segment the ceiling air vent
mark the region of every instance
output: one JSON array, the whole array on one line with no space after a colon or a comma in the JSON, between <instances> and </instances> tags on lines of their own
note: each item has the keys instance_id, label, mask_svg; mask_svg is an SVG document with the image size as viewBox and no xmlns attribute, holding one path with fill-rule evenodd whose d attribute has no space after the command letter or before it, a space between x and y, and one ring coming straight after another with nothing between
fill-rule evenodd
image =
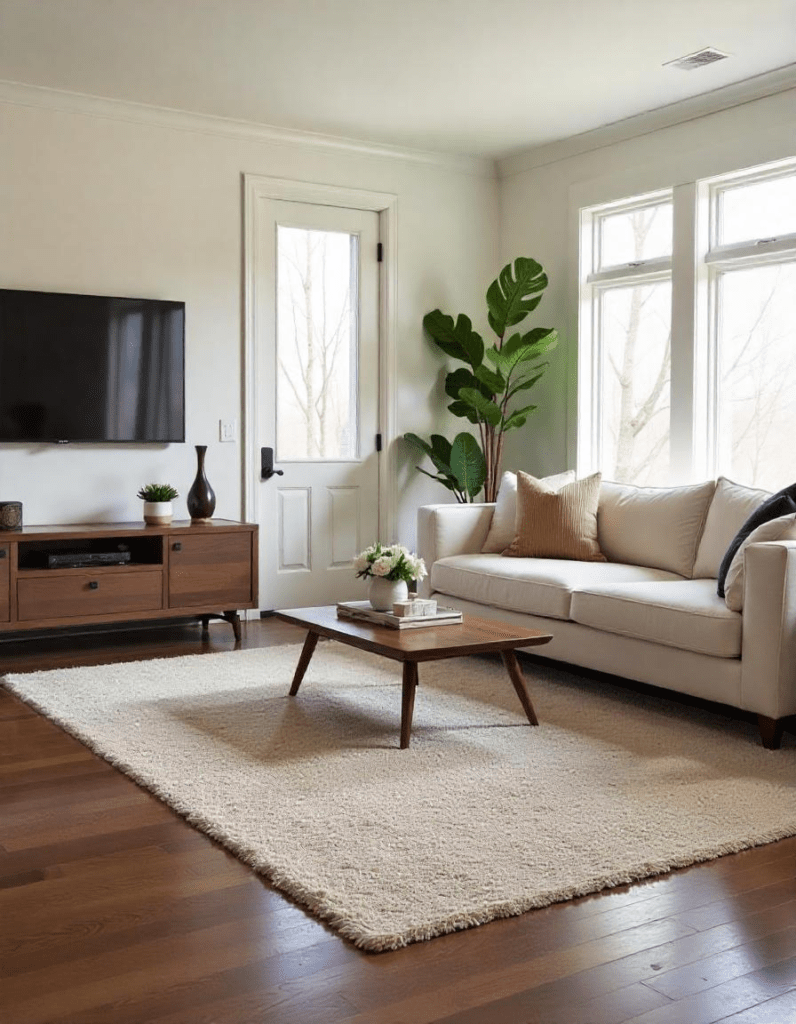
<instances>
[{"instance_id":1,"label":"ceiling air vent","mask_svg":"<svg viewBox=\"0 0 796 1024\"><path fill-rule=\"evenodd\" d=\"M675 60L663 63L663 66L675 67L684 70L693 70L726 58L731 55L714 47L707 47Z\"/></svg>"}]
</instances>

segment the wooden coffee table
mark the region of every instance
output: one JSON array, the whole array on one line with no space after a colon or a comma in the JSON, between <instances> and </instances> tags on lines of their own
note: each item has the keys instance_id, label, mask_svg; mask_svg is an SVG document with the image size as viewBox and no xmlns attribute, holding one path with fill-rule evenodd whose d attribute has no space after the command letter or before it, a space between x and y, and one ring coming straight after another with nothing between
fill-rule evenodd
<instances>
[{"instance_id":1,"label":"wooden coffee table","mask_svg":"<svg viewBox=\"0 0 796 1024\"><path fill-rule=\"evenodd\" d=\"M403 663L402 709L400 739L401 750L409 746L419 663L476 654L500 652L511 681L531 725L536 726L538 722L515 651L519 647L537 646L550 642L552 635L538 630L521 628L502 622L466 616L462 623L400 630L366 622L338 618L335 606L327 606L282 610L275 613L280 618L308 630L289 693L296 696L320 636L326 637Z\"/></svg>"}]
</instances>

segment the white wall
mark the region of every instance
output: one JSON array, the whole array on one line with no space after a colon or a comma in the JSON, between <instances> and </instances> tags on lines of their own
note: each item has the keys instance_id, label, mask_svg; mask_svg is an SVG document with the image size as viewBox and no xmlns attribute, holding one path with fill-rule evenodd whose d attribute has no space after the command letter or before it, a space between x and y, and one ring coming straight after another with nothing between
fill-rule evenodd
<instances>
[{"instance_id":1,"label":"white wall","mask_svg":"<svg viewBox=\"0 0 796 1024\"><path fill-rule=\"evenodd\" d=\"M552 147L505 161L501 168L501 263L522 255L537 258L546 269L550 282L541 304L526 323L558 327L562 336L561 346L551 357L552 367L531 395L540 408L524 429L507 436L504 466L543 475L575 467L577 315L577 245L578 209L582 206L614 200L796 155L796 90L790 90L608 145L599 145L599 133L593 133L595 149L570 156L558 156L570 146Z\"/></svg>"},{"instance_id":2,"label":"white wall","mask_svg":"<svg viewBox=\"0 0 796 1024\"><path fill-rule=\"evenodd\" d=\"M499 269L497 183L491 165L436 163L212 131L137 122L108 103L100 114L61 110L51 94L45 106L0 101L0 286L177 299L186 301L187 443L164 446L0 445L0 499L23 501L25 524L141 519L137 488L150 480L170 481L180 490L175 516L185 518L185 498L195 472L194 444L208 444L207 474L217 494L217 517L241 518L242 444L218 444L218 419L242 418L242 172L395 193L398 197L397 428L427 433L445 424L440 355L422 333L422 316L437 305L456 311L481 309L486 286ZM401 443L398 521L400 538L414 544L416 507L423 502L445 500L449 493L414 470L414 461Z\"/></svg>"}]
</instances>

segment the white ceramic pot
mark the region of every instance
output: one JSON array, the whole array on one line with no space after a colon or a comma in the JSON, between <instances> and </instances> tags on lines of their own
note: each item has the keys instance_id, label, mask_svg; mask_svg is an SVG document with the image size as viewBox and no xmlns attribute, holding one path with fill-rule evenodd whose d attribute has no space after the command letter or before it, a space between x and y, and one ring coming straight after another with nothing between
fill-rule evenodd
<instances>
[{"instance_id":1,"label":"white ceramic pot","mask_svg":"<svg viewBox=\"0 0 796 1024\"><path fill-rule=\"evenodd\" d=\"M393 602L408 600L408 585L404 580L392 581L382 577L372 577L369 586L368 598L373 609L379 611L392 611Z\"/></svg>"},{"instance_id":2,"label":"white ceramic pot","mask_svg":"<svg viewBox=\"0 0 796 1024\"><path fill-rule=\"evenodd\" d=\"M144 505L143 509L145 522L150 525L167 525L171 524L173 517L173 506L171 501L165 502L154 502L144 501Z\"/></svg>"}]
</instances>

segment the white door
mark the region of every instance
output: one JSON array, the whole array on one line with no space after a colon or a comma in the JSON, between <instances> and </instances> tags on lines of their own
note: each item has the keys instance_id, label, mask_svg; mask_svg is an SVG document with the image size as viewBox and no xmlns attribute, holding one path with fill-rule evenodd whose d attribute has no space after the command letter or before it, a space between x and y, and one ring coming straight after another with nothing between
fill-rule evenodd
<instances>
[{"instance_id":1,"label":"white door","mask_svg":"<svg viewBox=\"0 0 796 1024\"><path fill-rule=\"evenodd\" d=\"M327 604L366 597L364 583L356 578L351 563L360 550L378 538L379 461L375 446L379 419L378 240L377 213L270 199L259 206L257 278L255 282L258 330L257 342L260 472L260 607L264 610Z\"/></svg>"}]
</instances>

